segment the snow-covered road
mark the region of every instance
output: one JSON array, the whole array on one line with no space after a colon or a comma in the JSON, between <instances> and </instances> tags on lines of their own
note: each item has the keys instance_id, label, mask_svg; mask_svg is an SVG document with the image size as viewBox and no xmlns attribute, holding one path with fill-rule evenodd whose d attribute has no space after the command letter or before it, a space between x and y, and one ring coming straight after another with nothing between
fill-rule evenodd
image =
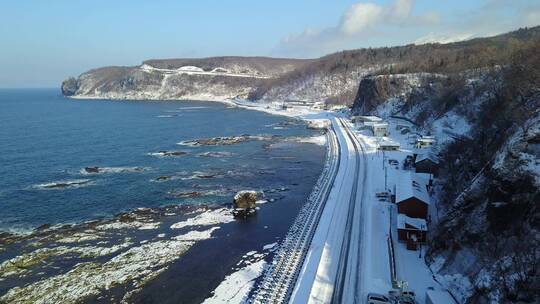
<instances>
[{"instance_id":1,"label":"snow-covered road","mask_svg":"<svg viewBox=\"0 0 540 304\"><path fill-rule=\"evenodd\" d=\"M365 303L368 293L388 294L392 287L392 269L395 273L396 283L403 283L403 288L415 292L418 303L425 302L426 290L445 291L434 280L430 270L421 257L426 254L407 250L404 243L397 241L396 216L396 206L386 199L377 198L377 193L389 190L395 194L396 185L414 173L391 163L403 163L414 147L406 135L394 131L390 138L400 143L401 147L398 151L379 151L380 137L376 137L368 130L356 128L340 114L325 112L317 113L294 111L279 111L266 107L264 111L311 120L329 119L331 123L331 136L328 142L332 144L331 149L338 150L337 156L326 167L333 170L323 170L320 181L315 187L310 200L306 203L284 241L280 246L280 251L259 287L253 303ZM388 120L392 129L398 130L396 121Z\"/></svg>"},{"instance_id":2,"label":"snow-covered road","mask_svg":"<svg viewBox=\"0 0 540 304\"><path fill-rule=\"evenodd\" d=\"M340 167L334 185L327 202L290 300L291 303L362 303L373 282L386 289L391 283L388 262L388 252L386 244L388 225L387 214L367 195L375 192L372 188L377 185L370 182L372 169L374 162L368 160L368 148L361 138L355 134L347 121L334 117L332 121L341 149Z\"/></svg>"},{"instance_id":3,"label":"snow-covered road","mask_svg":"<svg viewBox=\"0 0 540 304\"><path fill-rule=\"evenodd\" d=\"M340 166L332 189L330 193L323 212L307 254L291 298L291 303L306 303L311 301L326 303L330 302L332 296L339 265L344 238L351 196L358 180L354 178L359 170L358 154L340 119L331 118L340 146Z\"/></svg>"}]
</instances>

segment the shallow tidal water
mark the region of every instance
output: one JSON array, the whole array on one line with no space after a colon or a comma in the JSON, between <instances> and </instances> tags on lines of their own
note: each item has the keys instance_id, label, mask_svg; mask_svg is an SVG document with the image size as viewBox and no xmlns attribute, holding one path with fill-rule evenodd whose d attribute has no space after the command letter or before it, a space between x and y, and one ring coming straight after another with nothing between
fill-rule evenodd
<instances>
[{"instance_id":1,"label":"shallow tidal water","mask_svg":"<svg viewBox=\"0 0 540 304\"><path fill-rule=\"evenodd\" d=\"M263 246L280 240L285 234L315 182L323 166L325 147L296 139L321 135L317 131L308 130L303 123L286 118L209 102L162 102L83 100L67 100L56 90L0 90L0 230L9 232L30 231L40 226L73 223L66 235L88 230L83 221L109 221L122 212L129 213L136 208L149 208L163 212L152 220L157 224L153 229L122 229L105 236L107 246L124 243L129 245L114 253L90 257L55 256L52 261L35 263L20 277L0 275L0 297L15 286L32 288L32 284L64 273L81 262L104 263L132 247L159 239L167 239L179 233L169 227L175 223L190 217L201 205L216 208L229 207L236 191L247 189L261 191L269 202L260 205L256 216L220 224L211 237L197 242L183 254L167 263L158 274L130 295L129 301L144 303L199 303L207 297L245 256L250 251L262 251ZM0 263L41 248L55 248L62 233L53 230L42 237L0 243ZM86 302L118 302L133 286L119 285L82 299ZM186 141L222 137L240 138L247 140L197 145L184 144ZM164 212L164 206L189 206L189 212ZM61 246L95 245L99 240L90 240ZM271 252L264 257L270 262ZM97 168L97 172L83 168Z\"/></svg>"}]
</instances>

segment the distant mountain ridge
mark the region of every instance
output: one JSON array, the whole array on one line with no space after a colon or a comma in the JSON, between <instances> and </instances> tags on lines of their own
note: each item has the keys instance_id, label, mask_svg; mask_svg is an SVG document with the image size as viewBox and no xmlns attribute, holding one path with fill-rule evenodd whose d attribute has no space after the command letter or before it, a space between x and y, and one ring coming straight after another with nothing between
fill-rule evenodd
<instances>
[{"instance_id":1,"label":"distant mountain ridge","mask_svg":"<svg viewBox=\"0 0 540 304\"><path fill-rule=\"evenodd\" d=\"M513 49L522 47L531 41L540 39L540 26L486 38L479 38L461 42L445 44L410 45L384 48L349 50L328 55L315 59L291 59L260 57L243 57L231 56L189 59L153 59L145 61L139 66L125 67L107 67L90 70L75 78L70 78L62 83L63 95L84 98L137 99L191 99L216 100L236 98L247 98L253 100L293 100L322 101L351 104L357 92L360 81L367 75L386 73L433 72L446 73L506 63ZM177 73L173 71L187 66L193 66L208 72L217 69L222 69L233 74L245 74L244 80L223 73L214 75L210 74ZM145 71L144 66L156 69Z\"/></svg>"}]
</instances>

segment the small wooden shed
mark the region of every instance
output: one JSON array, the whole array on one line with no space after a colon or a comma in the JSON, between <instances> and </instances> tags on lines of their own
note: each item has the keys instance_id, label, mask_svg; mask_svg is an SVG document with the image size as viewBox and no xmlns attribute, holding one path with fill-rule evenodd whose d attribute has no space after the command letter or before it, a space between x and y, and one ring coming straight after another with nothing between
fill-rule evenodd
<instances>
[{"instance_id":1,"label":"small wooden shed","mask_svg":"<svg viewBox=\"0 0 540 304\"><path fill-rule=\"evenodd\" d=\"M431 152L423 152L425 153L421 153L417 154L415 161L415 168L417 173L425 173L432 174L436 176L438 172L439 162L438 158Z\"/></svg>"},{"instance_id":2,"label":"small wooden shed","mask_svg":"<svg viewBox=\"0 0 540 304\"><path fill-rule=\"evenodd\" d=\"M415 241L418 243L426 243L427 225L425 219L413 218L409 217L404 214L398 214L397 219L398 240L403 241L408 241L414 236Z\"/></svg>"},{"instance_id":3,"label":"small wooden shed","mask_svg":"<svg viewBox=\"0 0 540 304\"><path fill-rule=\"evenodd\" d=\"M426 183L420 179L413 178L412 176L408 176L408 178L403 178L396 186L396 197L395 201L398 208L398 213L406 215L413 218L427 219L428 215L428 209L430 202L430 198L427 192L427 183Z\"/></svg>"}]
</instances>

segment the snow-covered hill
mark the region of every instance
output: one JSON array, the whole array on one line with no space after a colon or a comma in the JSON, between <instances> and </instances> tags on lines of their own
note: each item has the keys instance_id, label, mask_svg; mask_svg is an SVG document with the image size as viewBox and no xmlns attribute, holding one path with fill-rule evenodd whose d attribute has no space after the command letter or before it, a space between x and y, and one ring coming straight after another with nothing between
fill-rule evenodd
<instances>
[{"instance_id":1,"label":"snow-covered hill","mask_svg":"<svg viewBox=\"0 0 540 304\"><path fill-rule=\"evenodd\" d=\"M437 280L465 303L494 303L523 301L538 299L540 248L540 128L540 58L532 48L515 57L509 65L444 74L424 73L386 74L370 76L362 79L352 112L387 117L394 116L403 117L415 123L425 135L434 135L437 140L436 150L440 159L440 175L436 180L436 197L438 214L430 227L430 254L426 257Z\"/></svg>"}]
</instances>

